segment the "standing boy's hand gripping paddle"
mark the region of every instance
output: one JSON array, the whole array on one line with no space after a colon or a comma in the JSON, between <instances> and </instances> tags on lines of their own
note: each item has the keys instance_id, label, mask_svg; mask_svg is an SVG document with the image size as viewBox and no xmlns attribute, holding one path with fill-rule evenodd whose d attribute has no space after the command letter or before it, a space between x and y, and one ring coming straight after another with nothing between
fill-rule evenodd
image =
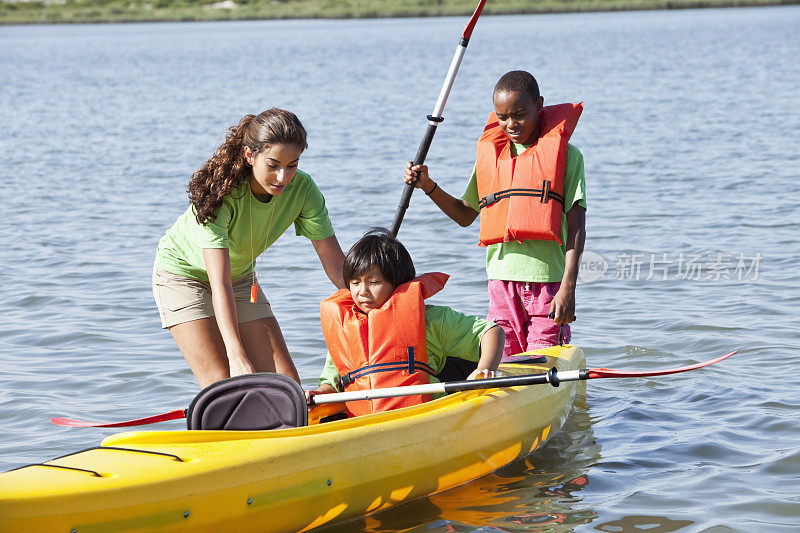
<instances>
[{"instance_id":1,"label":"standing boy's hand gripping paddle","mask_svg":"<svg viewBox=\"0 0 800 533\"><path fill-rule=\"evenodd\" d=\"M425 135L420 144L412 165L418 165L423 164L439 123L443 121L442 114L443 110L471 36L473 30L484 6L486 0L480 1L464 30L449 69L432 114L427 116L428 124ZM396 214L390 230L392 235L396 237L406 211L409 205L414 188L413 184L406 184L404 188Z\"/></svg>"}]
</instances>

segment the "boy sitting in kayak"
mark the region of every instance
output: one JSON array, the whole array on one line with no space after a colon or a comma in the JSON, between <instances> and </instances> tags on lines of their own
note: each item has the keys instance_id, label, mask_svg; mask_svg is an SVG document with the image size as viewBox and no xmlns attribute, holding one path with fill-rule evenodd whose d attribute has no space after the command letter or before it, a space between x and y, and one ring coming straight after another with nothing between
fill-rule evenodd
<instances>
[{"instance_id":1,"label":"boy sitting in kayak","mask_svg":"<svg viewBox=\"0 0 800 533\"><path fill-rule=\"evenodd\" d=\"M585 239L585 219L586 201L583 156L576 146L568 143L582 110L582 104L561 104L544 107L537 82L529 72L512 70L501 77L494 88L493 97L494 108L477 143L475 166L465 191L459 199L448 194L429 177L427 165L406 164L404 181L422 189L446 215L462 226L468 226L480 215L480 245L486 247L486 267L489 280L489 319L499 324L506 332L505 356L558 344L560 336L559 325L564 325L564 343L570 340L569 323L574 320L576 282Z\"/></svg>"},{"instance_id":2,"label":"boy sitting in kayak","mask_svg":"<svg viewBox=\"0 0 800 533\"><path fill-rule=\"evenodd\" d=\"M505 334L495 323L475 317L464 315L444 306L424 304L424 300L441 290L449 276L441 273L428 273L415 278L415 269L407 249L385 229L374 229L355 243L345 258L343 272L348 288L339 291L321 302L322 329L328 348L328 356L316 390L307 392L307 398L316 394L422 384L432 382L493 377L501 358ZM348 416L354 416L418 404L431 399L429 394L404 397L347 402Z\"/></svg>"}]
</instances>

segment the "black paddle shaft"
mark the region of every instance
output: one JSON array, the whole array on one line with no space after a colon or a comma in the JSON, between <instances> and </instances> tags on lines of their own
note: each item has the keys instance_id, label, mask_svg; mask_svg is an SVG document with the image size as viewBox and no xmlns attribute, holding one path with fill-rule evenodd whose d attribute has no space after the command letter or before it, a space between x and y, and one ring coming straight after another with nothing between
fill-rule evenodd
<instances>
[{"instance_id":1,"label":"black paddle shaft","mask_svg":"<svg viewBox=\"0 0 800 533\"><path fill-rule=\"evenodd\" d=\"M419 165L424 163L426 157L436 131L438 123L444 119L428 116L429 122L424 136L420 144L412 165ZM414 185L410 184L405 184L399 205L395 215L394 220L390 229L392 235L396 237L405 214L410 204L410 200L414 190Z\"/></svg>"},{"instance_id":2,"label":"black paddle shaft","mask_svg":"<svg viewBox=\"0 0 800 533\"><path fill-rule=\"evenodd\" d=\"M418 165L423 164L429 148L433 139L438 123L443 120L442 113L460 64L469 42L470 37L485 4L486 0L480 0L474 12L470 18L463 32L443 85L432 114L427 116L429 123L424 137L421 142L413 164ZM413 185L406 183L394 220L390 229L392 235L396 237L408 206L414 189Z\"/></svg>"},{"instance_id":3,"label":"black paddle shaft","mask_svg":"<svg viewBox=\"0 0 800 533\"><path fill-rule=\"evenodd\" d=\"M557 370L554 366L547 373L484 379L452 382L444 383L445 392L449 393L490 388L494 386L501 387L505 387L542 384L549 383L555 387L559 387L560 381ZM587 379L582 377L581 379Z\"/></svg>"}]
</instances>

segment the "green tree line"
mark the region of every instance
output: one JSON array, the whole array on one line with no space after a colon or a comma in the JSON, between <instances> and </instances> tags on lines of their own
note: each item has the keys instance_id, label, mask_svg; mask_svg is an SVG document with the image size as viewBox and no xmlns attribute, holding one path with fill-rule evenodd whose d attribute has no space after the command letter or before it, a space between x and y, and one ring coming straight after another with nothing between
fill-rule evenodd
<instances>
[{"instance_id":1,"label":"green tree line","mask_svg":"<svg viewBox=\"0 0 800 533\"><path fill-rule=\"evenodd\" d=\"M0 0L0 23L74 23L97 22L177 21L307 18L351 18L465 15L474 11L476 0L46 0L32 1ZM725 7L784 4L796 4L799 0L490 0L484 9L484 14L507 14L650 9Z\"/></svg>"}]
</instances>

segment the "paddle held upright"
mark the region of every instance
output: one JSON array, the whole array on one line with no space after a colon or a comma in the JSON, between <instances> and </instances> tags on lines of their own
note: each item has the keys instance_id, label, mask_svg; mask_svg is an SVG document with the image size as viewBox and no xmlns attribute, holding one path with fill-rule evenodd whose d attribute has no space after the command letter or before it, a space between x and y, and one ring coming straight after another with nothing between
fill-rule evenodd
<instances>
[{"instance_id":1,"label":"paddle held upright","mask_svg":"<svg viewBox=\"0 0 800 533\"><path fill-rule=\"evenodd\" d=\"M432 114L427 116L428 125L413 162L414 166L424 163L426 157L439 123L443 121L442 113L462 60L469 42L470 37L484 6L486 0L481 0L465 28L455 53ZM391 233L396 237L408 206L414 189L413 185L406 184L403 190L400 202L390 229Z\"/></svg>"}]
</instances>

